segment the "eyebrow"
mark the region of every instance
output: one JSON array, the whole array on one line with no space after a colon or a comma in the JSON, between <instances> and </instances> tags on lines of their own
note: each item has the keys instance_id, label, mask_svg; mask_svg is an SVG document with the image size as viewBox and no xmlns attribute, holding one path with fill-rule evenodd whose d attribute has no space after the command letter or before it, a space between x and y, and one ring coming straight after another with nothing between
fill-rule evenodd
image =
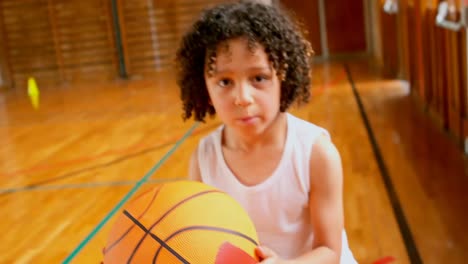
<instances>
[{"instance_id":1,"label":"eyebrow","mask_svg":"<svg viewBox=\"0 0 468 264\"><path fill-rule=\"evenodd\" d=\"M270 71L271 70L271 66L261 66L259 67L252 67L247 69L250 71L262 70L266 70Z\"/></svg>"},{"instance_id":2,"label":"eyebrow","mask_svg":"<svg viewBox=\"0 0 468 264\"><path fill-rule=\"evenodd\" d=\"M272 70L271 67L261 66L257 67L253 67L247 68L247 72L254 71L261 71L268 70L268 71ZM226 70L218 71L216 68L213 72L214 75L218 75L226 73L230 73L233 71L229 70Z\"/></svg>"}]
</instances>

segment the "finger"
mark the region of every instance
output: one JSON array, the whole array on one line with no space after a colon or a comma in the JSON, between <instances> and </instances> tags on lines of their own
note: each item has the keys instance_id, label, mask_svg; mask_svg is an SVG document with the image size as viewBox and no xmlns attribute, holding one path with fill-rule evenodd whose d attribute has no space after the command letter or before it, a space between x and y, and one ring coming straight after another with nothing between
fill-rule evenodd
<instances>
[{"instance_id":1,"label":"finger","mask_svg":"<svg viewBox=\"0 0 468 264\"><path fill-rule=\"evenodd\" d=\"M257 247L256 254L257 252L257 255L261 260L271 258L278 256L277 255L274 251L269 248L264 246L259 246L261 247Z\"/></svg>"},{"instance_id":2,"label":"finger","mask_svg":"<svg viewBox=\"0 0 468 264\"><path fill-rule=\"evenodd\" d=\"M269 259L266 259L256 264L273 264L275 263L275 259L271 258L267 258Z\"/></svg>"}]
</instances>

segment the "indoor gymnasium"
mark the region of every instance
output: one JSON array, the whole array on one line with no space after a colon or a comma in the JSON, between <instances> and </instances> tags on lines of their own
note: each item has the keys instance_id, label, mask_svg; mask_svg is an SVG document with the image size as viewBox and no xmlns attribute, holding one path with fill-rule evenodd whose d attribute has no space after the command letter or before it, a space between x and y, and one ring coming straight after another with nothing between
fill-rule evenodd
<instances>
[{"instance_id":1,"label":"indoor gymnasium","mask_svg":"<svg viewBox=\"0 0 468 264\"><path fill-rule=\"evenodd\" d=\"M289 263L438 264L462 264L468 262L468 181L466 156L468 152L468 0L269 0L245 1L211 0L0 0L0 216L0 263L209 263L218 264L241 263ZM252 78L243 76L251 62L268 65ZM248 116L229 121L233 109L255 109ZM243 139L255 134L256 146L249 149ZM258 256L258 247L264 245L271 249ZM300 123L309 130L319 134L299 132ZM306 99L307 103L295 104L292 98ZM347 240L339 239L342 227ZM276 111L270 119L268 109ZM282 110L287 103L287 116Z\"/></svg>"}]
</instances>

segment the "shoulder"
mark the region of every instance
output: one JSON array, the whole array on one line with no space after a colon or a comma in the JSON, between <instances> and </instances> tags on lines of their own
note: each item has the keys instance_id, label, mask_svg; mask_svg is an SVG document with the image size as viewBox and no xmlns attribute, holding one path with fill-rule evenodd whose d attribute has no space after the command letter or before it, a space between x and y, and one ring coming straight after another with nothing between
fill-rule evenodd
<instances>
[{"instance_id":1,"label":"shoulder","mask_svg":"<svg viewBox=\"0 0 468 264\"><path fill-rule=\"evenodd\" d=\"M342 163L341 156L338 149L327 135L322 135L314 142L310 159L310 181L311 189L317 186L325 190L329 188L336 188L340 189L342 184Z\"/></svg>"},{"instance_id":2,"label":"shoulder","mask_svg":"<svg viewBox=\"0 0 468 264\"><path fill-rule=\"evenodd\" d=\"M320 185L318 186L324 187L328 185L340 187L342 179L342 170L341 157L339 151L332 141L331 136L328 130L318 125L290 114L289 115L290 122L293 126L293 129L300 143L299 145L302 152L307 154L302 158L306 163L307 168L304 170L308 172L305 176L306 185L310 192L314 186Z\"/></svg>"},{"instance_id":3,"label":"shoulder","mask_svg":"<svg viewBox=\"0 0 468 264\"><path fill-rule=\"evenodd\" d=\"M312 180L317 180L318 174L323 175L316 167L322 163L321 159L328 157L326 153L328 148L332 148L333 146L330 141L330 133L324 128L307 120L301 118L288 113L288 124L290 125L293 138L291 141L294 147L293 158L299 177L302 186L302 190L306 193L310 193L311 189Z\"/></svg>"},{"instance_id":4,"label":"shoulder","mask_svg":"<svg viewBox=\"0 0 468 264\"><path fill-rule=\"evenodd\" d=\"M305 147L304 151L308 151L311 155L307 158L310 162L310 165L318 165L324 162L335 164L340 161L340 156L338 150L331 140L331 136L327 129L324 128L308 121L295 116L291 114L288 114L289 118L289 123L293 128L295 134L300 142L299 146L300 145Z\"/></svg>"},{"instance_id":5,"label":"shoulder","mask_svg":"<svg viewBox=\"0 0 468 264\"><path fill-rule=\"evenodd\" d=\"M316 140L313 146L313 150L312 151L313 155L311 157L311 164L317 165L316 163L320 164L322 163L325 165L341 165L341 157L338 149L335 145L331 140L329 136L325 135L320 135Z\"/></svg>"},{"instance_id":6,"label":"shoulder","mask_svg":"<svg viewBox=\"0 0 468 264\"><path fill-rule=\"evenodd\" d=\"M207 162L213 158L213 155L216 155L215 145L218 139L221 127L219 127L208 134L204 136L199 140L198 144L193 151L190 157L189 166L189 179L201 181L201 175L200 164Z\"/></svg>"},{"instance_id":7,"label":"shoulder","mask_svg":"<svg viewBox=\"0 0 468 264\"><path fill-rule=\"evenodd\" d=\"M221 135L223 127L219 126L205 135L201 137L199 141L196 149L195 152L198 152L198 155L209 156L214 155L216 152L216 145L220 143L221 139Z\"/></svg>"},{"instance_id":8,"label":"shoulder","mask_svg":"<svg viewBox=\"0 0 468 264\"><path fill-rule=\"evenodd\" d=\"M293 125L297 135L301 138L307 138L311 139L315 141L316 136L325 135L329 137L330 135L328 131L324 128L318 125L298 117L288 113L289 122Z\"/></svg>"}]
</instances>

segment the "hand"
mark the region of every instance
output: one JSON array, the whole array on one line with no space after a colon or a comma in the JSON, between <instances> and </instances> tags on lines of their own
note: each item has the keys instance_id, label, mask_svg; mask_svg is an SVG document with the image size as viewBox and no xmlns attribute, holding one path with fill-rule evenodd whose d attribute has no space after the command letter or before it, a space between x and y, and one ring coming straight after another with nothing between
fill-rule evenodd
<instances>
[{"instance_id":1,"label":"hand","mask_svg":"<svg viewBox=\"0 0 468 264\"><path fill-rule=\"evenodd\" d=\"M257 264L286 264L286 261L281 259L273 250L264 246L261 246L256 248L256 253L259 258L260 258L260 262Z\"/></svg>"}]
</instances>

